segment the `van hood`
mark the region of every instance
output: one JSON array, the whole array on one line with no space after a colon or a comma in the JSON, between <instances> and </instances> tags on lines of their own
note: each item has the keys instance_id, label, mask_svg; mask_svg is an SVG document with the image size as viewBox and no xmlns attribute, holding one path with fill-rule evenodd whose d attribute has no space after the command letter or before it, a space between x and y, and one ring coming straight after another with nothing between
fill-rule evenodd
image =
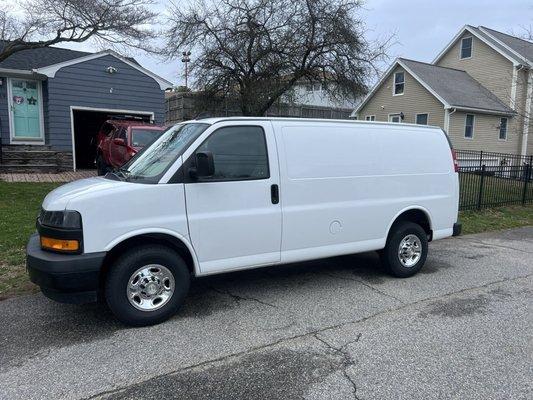
<instances>
[{"instance_id":1,"label":"van hood","mask_svg":"<svg viewBox=\"0 0 533 400\"><path fill-rule=\"evenodd\" d=\"M128 183L102 178L104 177L95 177L75 181L68 183L57 188L48 194L43 201L42 207L46 210L51 211L57 211L66 209L70 201L75 198L88 194L92 195L106 191L115 190Z\"/></svg>"}]
</instances>

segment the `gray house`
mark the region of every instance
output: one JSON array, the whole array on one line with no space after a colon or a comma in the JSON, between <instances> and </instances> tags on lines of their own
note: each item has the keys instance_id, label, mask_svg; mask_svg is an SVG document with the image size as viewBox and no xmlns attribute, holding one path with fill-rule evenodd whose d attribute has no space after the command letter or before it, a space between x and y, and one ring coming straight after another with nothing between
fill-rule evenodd
<instances>
[{"instance_id":1,"label":"gray house","mask_svg":"<svg viewBox=\"0 0 533 400\"><path fill-rule=\"evenodd\" d=\"M20 51L0 63L0 148L1 154L0 171L47 170L92 168L94 164L95 136L102 123L109 118L131 116L156 123L164 123L164 91L173 84L142 67L133 59L124 57L110 50L94 53L88 53L53 47Z\"/></svg>"}]
</instances>

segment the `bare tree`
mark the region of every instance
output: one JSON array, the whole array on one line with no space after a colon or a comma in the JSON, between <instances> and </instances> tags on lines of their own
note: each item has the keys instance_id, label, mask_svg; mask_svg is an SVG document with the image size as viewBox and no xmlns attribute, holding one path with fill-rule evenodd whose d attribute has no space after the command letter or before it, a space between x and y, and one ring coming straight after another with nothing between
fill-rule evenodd
<instances>
[{"instance_id":1,"label":"bare tree","mask_svg":"<svg viewBox=\"0 0 533 400\"><path fill-rule=\"evenodd\" d=\"M70 42L84 42L90 39L111 46L140 48L146 50L151 50L150 41L154 36L154 32L150 29L149 24L154 21L157 14L150 9L151 0L27 0L20 5L23 12L16 12L17 10L0 11L0 62L15 53L22 50L46 47L56 44Z\"/></svg>"},{"instance_id":2,"label":"bare tree","mask_svg":"<svg viewBox=\"0 0 533 400\"><path fill-rule=\"evenodd\" d=\"M194 58L191 67L198 88L218 96L238 96L241 110L244 115L262 115L285 93L298 81L328 82L329 95L336 97L348 96L356 97L366 92L369 79L377 72L376 65L384 58L389 41L378 43L367 40L363 21L356 16L362 5L359 0L223 0L216 2L207 2L203 0L192 0L185 5L175 5L171 11L171 26L167 33L169 58L177 57L182 50L192 49Z\"/></svg>"},{"instance_id":3,"label":"bare tree","mask_svg":"<svg viewBox=\"0 0 533 400\"><path fill-rule=\"evenodd\" d=\"M521 32L519 35L519 37L525 40L529 41L533 41L533 26L531 25L527 26L523 25L525 26L521 26Z\"/></svg>"}]
</instances>

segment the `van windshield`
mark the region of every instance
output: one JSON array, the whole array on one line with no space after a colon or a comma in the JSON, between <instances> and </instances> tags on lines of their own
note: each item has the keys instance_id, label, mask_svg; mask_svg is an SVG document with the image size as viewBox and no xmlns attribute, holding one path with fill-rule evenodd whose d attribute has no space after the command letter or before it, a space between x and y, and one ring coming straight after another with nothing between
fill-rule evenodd
<instances>
[{"instance_id":1,"label":"van windshield","mask_svg":"<svg viewBox=\"0 0 533 400\"><path fill-rule=\"evenodd\" d=\"M175 125L167 130L153 143L142 150L127 163L118 170L114 175L126 181L135 181L141 183L157 183L166 171L193 141L204 131L209 127L209 124L201 123L184 123Z\"/></svg>"}]
</instances>

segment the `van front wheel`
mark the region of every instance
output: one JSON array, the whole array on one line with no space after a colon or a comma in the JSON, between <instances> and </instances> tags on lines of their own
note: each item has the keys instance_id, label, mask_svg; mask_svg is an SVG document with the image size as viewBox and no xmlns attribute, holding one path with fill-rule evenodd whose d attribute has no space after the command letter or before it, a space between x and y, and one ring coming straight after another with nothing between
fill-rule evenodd
<instances>
[{"instance_id":1,"label":"van front wheel","mask_svg":"<svg viewBox=\"0 0 533 400\"><path fill-rule=\"evenodd\" d=\"M423 228L419 225L411 222L401 222L392 226L385 249L380 252L381 260L383 265L391 275L402 278L413 276L422 268L427 258L428 246L428 240L427 235Z\"/></svg>"},{"instance_id":2,"label":"van front wheel","mask_svg":"<svg viewBox=\"0 0 533 400\"><path fill-rule=\"evenodd\" d=\"M169 248L158 245L147 245L130 250L117 259L115 263L110 266L105 285L105 294L106 300L112 312L119 320L128 325L137 326L144 326L156 324L164 321L174 315L183 302L190 286L190 275L186 264L178 254Z\"/></svg>"}]
</instances>

